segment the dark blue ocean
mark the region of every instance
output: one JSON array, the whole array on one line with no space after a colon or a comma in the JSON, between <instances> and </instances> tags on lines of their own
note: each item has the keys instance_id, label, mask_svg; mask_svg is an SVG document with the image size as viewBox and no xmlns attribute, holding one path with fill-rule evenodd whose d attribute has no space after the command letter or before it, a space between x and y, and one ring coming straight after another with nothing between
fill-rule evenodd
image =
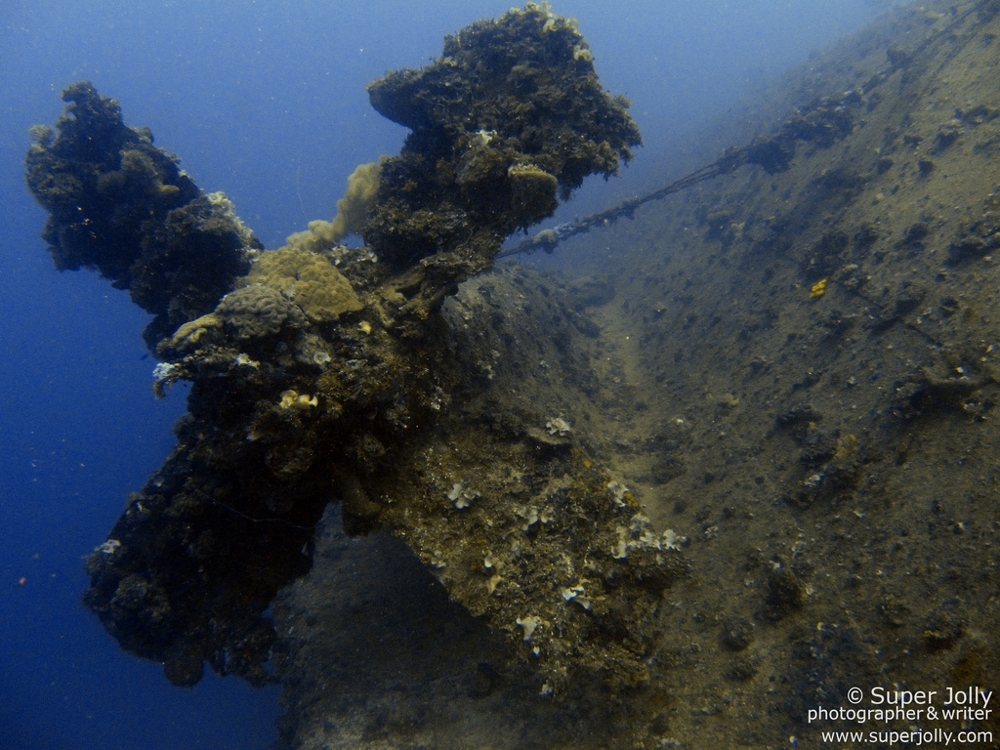
<instances>
[{"instance_id":1,"label":"dark blue ocean","mask_svg":"<svg viewBox=\"0 0 1000 750\"><path fill-rule=\"evenodd\" d=\"M268 748L275 739L279 689L254 690L236 679L209 675L192 690L171 687L158 665L126 655L79 602L86 583L81 558L104 540L130 492L139 488L172 448L171 424L184 411L184 390L176 387L164 401L153 400L150 359L140 337L147 315L89 271L56 273L39 234L46 217L24 187L23 160L31 124L53 123L63 108L58 93L74 81L89 79L102 94L119 99L127 124L152 128L156 144L176 154L203 190L225 190L241 215L270 249L317 217L329 219L351 169L398 149L406 132L369 108L364 84L391 69L422 66L440 53L443 37L480 18L501 15L511 0L368 1L258 0L88 0L1 0L0 5L0 628L0 750ZM553 3L554 12L577 18L606 89L629 97L646 145L620 179L607 184L596 178L561 212L565 221L672 178L671 151L692 140L700 125L723 116L741 100L840 37L865 25L890 4L871 0L569 0Z\"/></svg>"}]
</instances>

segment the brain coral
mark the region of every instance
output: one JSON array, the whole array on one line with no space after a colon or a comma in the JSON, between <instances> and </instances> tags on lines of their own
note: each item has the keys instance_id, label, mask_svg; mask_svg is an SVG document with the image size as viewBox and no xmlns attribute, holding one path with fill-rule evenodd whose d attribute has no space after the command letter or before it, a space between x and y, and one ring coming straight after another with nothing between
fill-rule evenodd
<instances>
[{"instance_id":1,"label":"brain coral","mask_svg":"<svg viewBox=\"0 0 1000 750\"><path fill-rule=\"evenodd\" d=\"M219 304L215 312L216 316L235 329L238 339L249 339L278 333L285 321L291 318L293 323L303 324L302 314L285 296L275 289L260 283L252 283L225 296Z\"/></svg>"},{"instance_id":2,"label":"brain coral","mask_svg":"<svg viewBox=\"0 0 1000 750\"><path fill-rule=\"evenodd\" d=\"M287 298L300 307L313 322L322 323L336 320L345 312L362 310L363 305L350 283L324 256L293 247L287 247L262 254L254 264L246 281L279 290Z\"/></svg>"}]
</instances>

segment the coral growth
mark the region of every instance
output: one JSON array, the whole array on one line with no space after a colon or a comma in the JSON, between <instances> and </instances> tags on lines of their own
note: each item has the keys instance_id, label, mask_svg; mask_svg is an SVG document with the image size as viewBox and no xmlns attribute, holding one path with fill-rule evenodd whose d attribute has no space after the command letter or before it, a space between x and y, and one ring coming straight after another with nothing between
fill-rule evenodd
<instances>
[{"instance_id":1,"label":"coral growth","mask_svg":"<svg viewBox=\"0 0 1000 750\"><path fill-rule=\"evenodd\" d=\"M87 559L91 585L84 600L128 651L165 662L166 676L180 685L198 681L204 659L219 673L235 672L261 684L274 635L263 613L278 590L308 569L311 532L329 501L340 499L345 528L356 533L384 527L406 540L427 564L449 559L445 582L455 599L485 616L492 627L522 643L517 618L537 617L531 654L554 687L567 684L574 664L606 670L616 686L643 679L648 645L642 631L673 571L635 502L610 493L607 476L589 462L570 465L568 431L527 446L518 432L476 433L466 422L445 423L449 403L477 399L478 384L469 365L472 346L458 346L441 305L467 277L489 267L505 236L543 218L589 174L613 175L640 139L623 103L601 90L583 39L572 24L532 5L449 36L442 58L424 70L392 73L368 87L375 109L413 129L400 155L355 170L334 222L315 225L280 250L262 253L223 195L203 196L144 133L124 127L117 106L83 83L66 91L77 117L64 116L55 143L44 129L28 157L30 185L52 215L47 233L60 267L96 266L160 317L147 341L159 342L154 387L158 394L177 379L191 381L187 415L177 427L178 447L142 490L134 494L109 539ZM537 508L512 502L501 482L488 499L469 487L461 514L427 472L422 447L437 426L449 430L472 451L463 458L471 466L505 460L541 488ZM457 562L469 553L463 538L491 546L496 565L492 587ZM534 544L540 564L524 567L509 546L508 531L540 536L540 524L547 532ZM571 608L561 590L584 585L580 576L553 575L553 566L567 566L589 578ZM345 233L361 231L369 248L332 247Z\"/></svg>"},{"instance_id":2,"label":"coral growth","mask_svg":"<svg viewBox=\"0 0 1000 750\"><path fill-rule=\"evenodd\" d=\"M133 301L155 316L143 336L151 349L179 325L208 312L248 268L252 252L263 247L234 215L231 203L220 194L205 197L190 178L178 168L176 158L153 146L149 130L125 127L117 101L99 95L90 83L80 82L64 90L63 99L71 104L57 123L58 136L44 126L32 129L36 139L26 157L28 186L38 202L50 212L43 234L58 270L95 268L117 288L130 290Z\"/></svg>"},{"instance_id":3,"label":"coral growth","mask_svg":"<svg viewBox=\"0 0 1000 750\"><path fill-rule=\"evenodd\" d=\"M623 98L610 97L599 84L586 43L574 24L530 3L522 10L512 10L499 19L479 22L446 39L442 56L424 69L396 71L368 85L372 106L384 116L412 130L399 156L383 161L377 203L364 230L364 239L395 266L403 266L442 249L494 255L505 237L552 214L557 204L557 191L566 199L589 174L615 175L621 161L628 162L641 139Z\"/></svg>"},{"instance_id":4,"label":"coral growth","mask_svg":"<svg viewBox=\"0 0 1000 750\"><path fill-rule=\"evenodd\" d=\"M300 307L310 319L316 322L334 322L343 313L361 310L363 305L348 280L325 256L294 247L287 247L271 252L262 254L252 267L245 280L251 284L260 284L277 290Z\"/></svg>"}]
</instances>

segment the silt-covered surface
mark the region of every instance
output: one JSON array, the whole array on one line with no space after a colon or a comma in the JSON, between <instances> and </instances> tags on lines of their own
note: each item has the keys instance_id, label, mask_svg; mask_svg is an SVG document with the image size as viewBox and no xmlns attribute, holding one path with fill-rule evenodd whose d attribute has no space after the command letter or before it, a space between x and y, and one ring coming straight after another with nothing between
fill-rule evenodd
<instances>
[{"instance_id":1,"label":"silt-covered surface","mask_svg":"<svg viewBox=\"0 0 1000 750\"><path fill-rule=\"evenodd\" d=\"M844 127L827 138L798 139L794 157L767 170L753 164L637 211L633 219L560 245L556 252L573 260L573 273L508 268L468 281L445 309L450 339L463 344L461 361L481 374L477 394L453 408L414 455L421 459L403 474L469 530L440 549L413 540L430 578L408 551L377 541L349 542L326 520L313 571L283 594L276 609L288 710L282 739L289 747L762 747L819 745L822 730L996 731L992 719L973 721L808 722L809 709L848 707L848 689L995 689L997 600L997 351L998 235L995 158L1000 136L1000 97L995 76L1000 20L995 2L907 8L794 73L776 99L759 105L760 131L733 129L733 143L745 143L831 102L846 108ZM504 537L507 570L543 539L548 527L529 513L587 476L587 460L625 488L659 532L672 531L666 558L679 564L640 628L650 642L643 681L611 686L586 670L564 692L545 696L543 676L510 656L517 639L497 642L469 612L451 608L435 580L448 581L458 559L486 592L494 574L470 518L498 493L528 515ZM351 583L331 593L334 579Z\"/></svg>"}]
</instances>

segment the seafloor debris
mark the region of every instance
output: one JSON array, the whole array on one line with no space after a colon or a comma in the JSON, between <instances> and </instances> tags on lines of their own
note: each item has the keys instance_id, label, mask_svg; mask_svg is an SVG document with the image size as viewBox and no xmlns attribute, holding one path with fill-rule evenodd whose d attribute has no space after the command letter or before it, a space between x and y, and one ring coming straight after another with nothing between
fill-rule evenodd
<instances>
[{"instance_id":1,"label":"seafloor debris","mask_svg":"<svg viewBox=\"0 0 1000 750\"><path fill-rule=\"evenodd\" d=\"M145 339L164 361L155 372L158 393L177 380L191 381L187 414L177 425L178 446L145 487L133 495L106 543L87 559L91 584L84 601L128 651L164 662L167 676L178 685L198 682L206 658L214 669L263 683L274 630L262 615L278 589L309 569L313 529L328 502L339 498L348 531L387 528L401 537L438 575L454 598L519 643L556 689L581 665L606 670L609 684L624 685L644 678L649 646L645 629L679 564L671 546L653 532L636 499L570 444L568 422L551 421L563 444L540 452L524 430L444 422L448 404L475 399L482 355L474 346L456 348L440 304L468 276L489 267L507 234L545 218L589 174L613 175L640 139L622 99L613 99L600 88L586 44L573 24L532 4L448 37L443 56L426 69L395 72L368 87L375 109L413 130L399 156L382 161L364 226L350 213L369 246L354 251L332 247L329 234L265 254L222 197L204 196L145 132L125 128L117 105L84 83L68 88L63 97L73 102L54 135L46 130L28 154L28 186L51 214L45 233L59 268L96 267L157 316ZM444 459L428 457L428 436L445 427L465 449ZM477 477L469 493L457 477ZM515 490L503 476L519 478Z\"/></svg>"}]
</instances>

